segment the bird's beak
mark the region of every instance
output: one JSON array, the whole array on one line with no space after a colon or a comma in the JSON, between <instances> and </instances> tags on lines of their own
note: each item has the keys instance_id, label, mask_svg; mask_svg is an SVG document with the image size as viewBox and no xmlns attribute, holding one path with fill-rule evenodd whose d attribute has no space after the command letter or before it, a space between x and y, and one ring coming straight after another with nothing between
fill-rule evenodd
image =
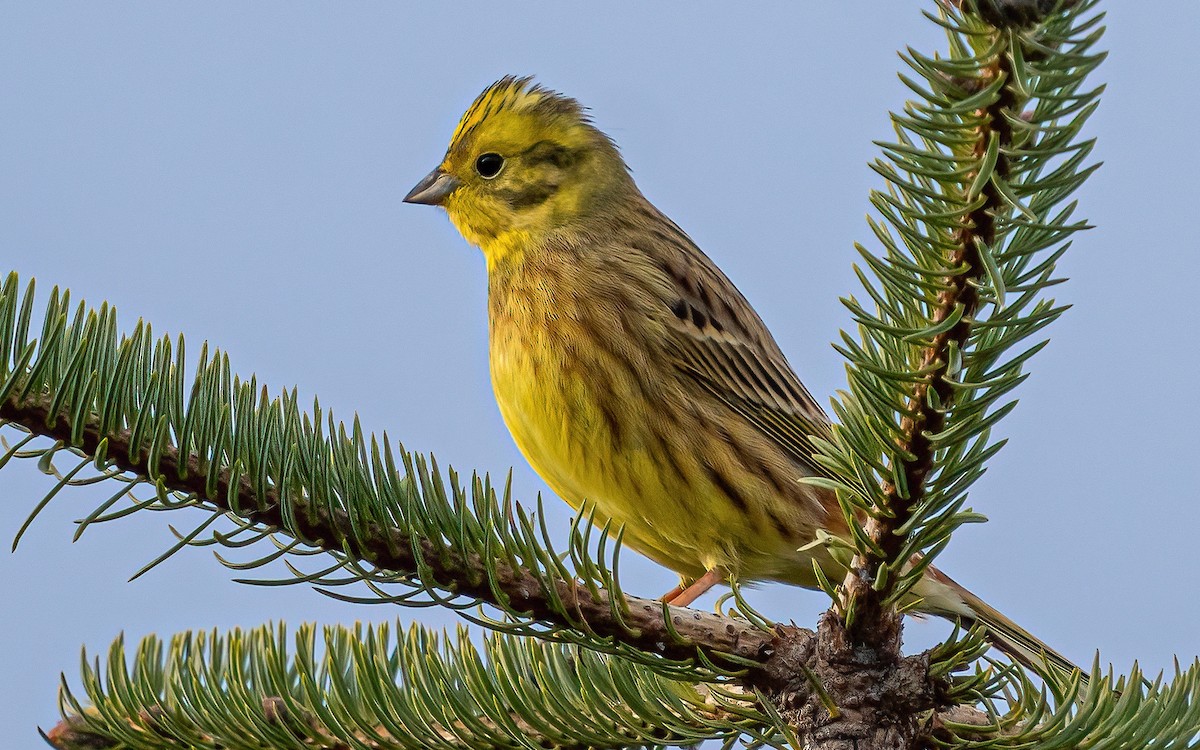
<instances>
[{"instance_id":1,"label":"bird's beak","mask_svg":"<svg viewBox=\"0 0 1200 750\"><path fill-rule=\"evenodd\" d=\"M443 171L439 167L431 172L415 185L403 199L404 203L431 205L441 205L444 201L462 183L457 178Z\"/></svg>"}]
</instances>

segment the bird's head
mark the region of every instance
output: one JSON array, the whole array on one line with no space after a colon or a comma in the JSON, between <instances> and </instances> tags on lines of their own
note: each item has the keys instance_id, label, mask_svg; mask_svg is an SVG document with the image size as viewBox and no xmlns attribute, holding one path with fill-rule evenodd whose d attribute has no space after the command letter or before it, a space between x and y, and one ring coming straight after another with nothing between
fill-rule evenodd
<instances>
[{"instance_id":1,"label":"bird's head","mask_svg":"<svg viewBox=\"0 0 1200 750\"><path fill-rule=\"evenodd\" d=\"M461 118L443 161L405 196L405 202L443 206L464 238L482 248L489 259L516 243L539 239L550 232L567 230L604 211L605 206L633 186L628 171L613 142L592 124L584 109L574 100L533 83L530 78L505 77L485 89Z\"/></svg>"}]
</instances>

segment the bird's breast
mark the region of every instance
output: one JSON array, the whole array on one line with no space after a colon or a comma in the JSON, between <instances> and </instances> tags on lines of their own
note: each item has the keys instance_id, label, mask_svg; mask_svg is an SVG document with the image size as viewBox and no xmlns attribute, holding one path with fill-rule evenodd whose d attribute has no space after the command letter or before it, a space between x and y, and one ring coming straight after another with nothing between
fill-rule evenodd
<instances>
[{"instance_id":1,"label":"bird's breast","mask_svg":"<svg viewBox=\"0 0 1200 750\"><path fill-rule=\"evenodd\" d=\"M535 470L567 501L577 506L588 496L595 496L600 475L611 454L615 430L621 429L607 412L616 397L605 384L604 367L589 342L588 321L567 308L546 309L544 301L526 297L515 310L492 311L490 330L490 367L493 386L499 409L517 445Z\"/></svg>"}]
</instances>

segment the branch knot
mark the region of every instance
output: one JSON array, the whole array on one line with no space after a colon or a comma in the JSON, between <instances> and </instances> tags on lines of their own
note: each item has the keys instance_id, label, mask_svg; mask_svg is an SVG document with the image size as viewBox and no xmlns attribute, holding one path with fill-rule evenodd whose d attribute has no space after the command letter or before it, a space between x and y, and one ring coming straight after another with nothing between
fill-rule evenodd
<instances>
[{"instance_id":1,"label":"branch knot","mask_svg":"<svg viewBox=\"0 0 1200 750\"><path fill-rule=\"evenodd\" d=\"M900 616L893 614L882 619L873 646L852 639L835 614L828 612L822 616L816 632L792 626L777 625L770 658L758 674L754 686L764 693L798 734L813 741L807 746L813 750L897 750L910 747L911 738L918 734L918 717L925 712L944 707L945 682L929 674L929 655L900 656Z\"/></svg>"}]
</instances>

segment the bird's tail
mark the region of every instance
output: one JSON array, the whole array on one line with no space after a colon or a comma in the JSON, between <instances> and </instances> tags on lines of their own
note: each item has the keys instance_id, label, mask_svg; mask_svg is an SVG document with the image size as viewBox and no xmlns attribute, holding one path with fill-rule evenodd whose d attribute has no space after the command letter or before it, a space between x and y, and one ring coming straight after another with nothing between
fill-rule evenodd
<instances>
[{"instance_id":1,"label":"bird's tail","mask_svg":"<svg viewBox=\"0 0 1200 750\"><path fill-rule=\"evenodd\" d=\"M1010 658L1045 678L1051 676L1046 673L1047 666L1059 678L1069 678L1078 673L1083 687L1087 684L1089 673L1081 668L962 586L931 566L915 592L923 601L916 609L951 619L959 619L966 627L978 623L984 627L986 636L991 644Z\"/></svg>"}]
</instances>

